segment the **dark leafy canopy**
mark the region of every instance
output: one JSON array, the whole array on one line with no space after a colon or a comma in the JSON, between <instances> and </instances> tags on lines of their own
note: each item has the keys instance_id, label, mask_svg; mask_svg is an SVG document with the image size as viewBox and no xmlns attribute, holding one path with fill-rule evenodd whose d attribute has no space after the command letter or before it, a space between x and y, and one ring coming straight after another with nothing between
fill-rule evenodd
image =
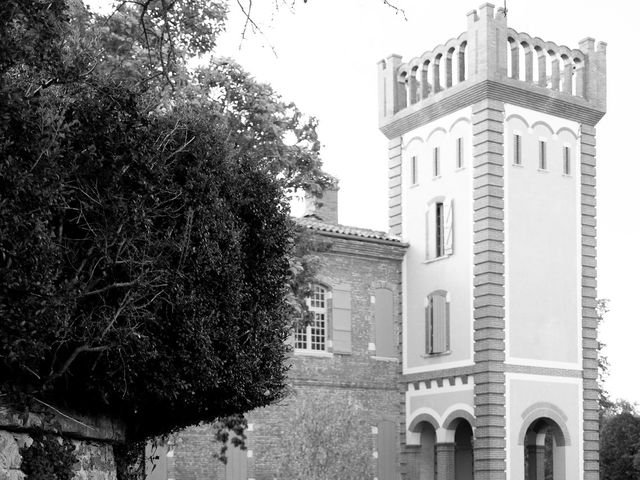
<instances>
[{"instance_id":1,"label":"dark leafy canopy","mask_svg":"<svg viewBox=\"0 0 640 480\"><path fill-rule=\"evenodd\" d=\"M127 423L131 440L166 433L187 425L245 411L271 402L283 394L285 341L290 329L292 297L305 291L292 278L293 233L285 194L298 186L318 190L331 181L321 172L314 121L305 119L293 105L285 104L268 86L257 83L231 60L217 61L191 75L183 70L186 55L214 45L204 34L219 31L224 20L224 3L209 1L176 1L174 11L162 11L157 1L125 6L109 19L92 15L76 4L69 6L62 0L11 0L0 3L0 324L0 388L78 410L116 415ZM185 28L206 7L213 24Z\"/></svg>"},{"instance_id":2,"label":"dark leafy canopy","mask_svg":"<svg viewBox=\"0 0 640 480\"><path fill-rule=\"evenodd\" d=\"M624 401L612 404L602 421L600 439L600 463L602 480L634 480L640 477L640 418L634 406Z\"/></svg>"}]
</instances>

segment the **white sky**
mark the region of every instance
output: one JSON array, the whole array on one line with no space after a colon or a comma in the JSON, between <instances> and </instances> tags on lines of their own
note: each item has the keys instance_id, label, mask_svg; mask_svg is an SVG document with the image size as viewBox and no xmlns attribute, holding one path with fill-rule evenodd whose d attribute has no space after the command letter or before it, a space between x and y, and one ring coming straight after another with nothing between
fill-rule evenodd
<instances>
[{"instance_id":1,"label":"white sky","mask_svg":"<svg viewBox=\"0 0 640 480\"><path fill-rule=\"evenodd\" d=\"M394 52L409 60L466 30L466 14L482 4L481 0L436 1L432 0L389 0L405 9L407 20L383 4L383 0L310 0L305 4L299 0L293 13L285 8L275 12L271 0L253 0L255 17L265 32L265 36L253 34L241 44L242 17L235 0L228 0L232 8L228 30L220 39L216 55L232 56L259 80L270 83L286 100L294 101L303 112L319 117L325 169L340 179L339 220L345 224L387 230L387 140L377 128L377 61ZM640 105L637 83L640 78L638 63L634 56L640 11L638 0L528 0L507 0L509 27L576 49L581 38L591 37L608 43L608 113L597 126L598 184L598 295L610 299L610 309L601 332L611 366L606 386L613 396L640 403L640 320L635 302L640 271L640 214L634 210L640 205L640 162L634 128Z\"/></svg>"}]
</instances>

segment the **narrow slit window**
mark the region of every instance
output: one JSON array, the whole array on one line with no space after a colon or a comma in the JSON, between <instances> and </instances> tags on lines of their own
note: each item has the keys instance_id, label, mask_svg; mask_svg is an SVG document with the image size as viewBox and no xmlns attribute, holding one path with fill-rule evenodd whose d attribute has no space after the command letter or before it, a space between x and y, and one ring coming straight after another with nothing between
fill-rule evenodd
<instances>
[{"instance_id":1,"label":"narrow slit window","mask_svg":"<svg viewBox=\"0 0 640 480\"><path fill-rule=\"evenodd\" d=\"M464 165L464 159L463 154L464 156L463 145L463 139L464 138L461 137L457 138L456 149L456 167L461 169Z\"/></svg>"},{"instance_id":2,"label":"narrow slit window","mask_svg":"<svg viewBox=\"0 0 640 480\"><path fill-rule=\"evenodd\" d=\"M546 141L540 139L539 144L539 168L542 170L547 170L547 148Z\"/></svg>"},{"instance_id":3,"label":"narrow slit window","mask_svg":"<svg viewBox=\"0 0 640 480\"><path fill-rule=\"evenodd\" d=\"M514 134L513 143L513 163L516 165L521 165L522 163L521 152L521 136L518 134Z\"/></svg>"},{"instance_id":4,"label":"narrow slit window","mask_svg":"<svg viewBox=\"0 0 640 480\"><path fill-rule=\"evenodd\" d=\"M570 147L566 146L563 149L563 172L566 176L571 174L571 152Z\"/></svg>"},{"instance_id":5,"label":"narrow slit window","mask_svg":"<svg viewBox=\"0 0 640 480\"><path fill-rule=\"evenodd\" d=\"M444 237L445 239L444 230L444 204L440 202L436 204L436 208L435 212L436 216L436 220L435 224L436 230L436 257L444 256Z\"/></svg>"},{"instance_id":6,"label":"narrow slit window","mask_svg":"<svg viewBox=\"0 0 640 480\"><path fill-rule=\"evenodd\" d=\"M412 155L411 160L411 185L416 185L418 182L418 172L417 157Z\"/></svg>"},{"instance_id":7,"label":"narrow slit window","mask_svg":"<svg viewBox=\"0 0 640 480\"><path fill-rule=\"evenodd\" d=\"M436 177L440 176L441 170L440 162L439 147L435 147L433 150L433 176Z\"/></svg>"}]
</instances>

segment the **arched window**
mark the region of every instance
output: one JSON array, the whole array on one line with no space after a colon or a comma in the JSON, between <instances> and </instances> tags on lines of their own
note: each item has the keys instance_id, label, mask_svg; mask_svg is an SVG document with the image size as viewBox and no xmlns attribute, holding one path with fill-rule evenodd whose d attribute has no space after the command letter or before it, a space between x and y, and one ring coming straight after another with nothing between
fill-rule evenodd
<instances>
[{"instance_id":1,"label":"arched window","mask_svg":"<svg viewBox=\"0 0 640 480\"><path fill-rule=\"evenodd\" d=\"M425 350L428 355L445 353L450 351L450 309L448 296L446 291L439 290L432 293L427 297L425 307L426 327L425 331L426 335Z\"/></svg>"},{"instance_id":2,"label":"arched window","mask_svg":"<svg viewBox=\"0 0 640 480\"><path fill-rule=\"evenodd\" d=\"M300 350L315 351L326 351L327 329L327 303L328 297L326 288L317 284L313 286L313 292L307 300L308 309L313 315L313 319L308 325L297 327L295 334L295 348Z\"/></svg>"}]
</instances>

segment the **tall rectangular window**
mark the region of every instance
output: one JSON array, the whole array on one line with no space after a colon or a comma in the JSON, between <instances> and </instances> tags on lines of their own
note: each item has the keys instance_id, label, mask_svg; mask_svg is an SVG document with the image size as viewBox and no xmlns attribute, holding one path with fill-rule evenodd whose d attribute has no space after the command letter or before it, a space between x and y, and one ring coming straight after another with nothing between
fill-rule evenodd
<instances>
[{"instance_id":1,"label":"tall rectangular window","mask_svg":"<svg viewBox=\"0 0 640 480\"><path fill-rule=\"evenodd\" d=\"M513 163L516 165L521 165L522 163L521 152L521 136L518 134L514 134L513 141Z\"/></svg>"},{"instance_id":2,"label":"tall rectangular window","mask_svg":"<svg viewBox=\"0 0 640 480\"><path fill-rule=\"evenodd\" d=\"M435 177L440 176L441 170L440 166L440 162L439 147L435 147L433 150L433 176Z\"/></svg>"},{"instance_id":3,"label":"tall rectangular window","mask_svg":"<svg viewBox=\"0 0 640 480\"><path fill-rule=\"evenodd\" d=\"M411 185L416 185L418 182L418 172L417 157L412 155L411 160Z\"/></svg>"},{"instance_id":4,"label":"tall rectangular window","mask_svg":"<svg viewBox=\"0 0 640 480\"><path fill-rule=\"evenodd\" d=\"M547 146L546 141L540 139L539 144L539 167L542 171L547 169Z\"/></svg>"},{"instance_id":5,"label":"tall rectangular window","mask_svg":"<svg viewBox=\"0 0 640 480\"><path fill-rule=\"evenodd\" d=\"M563 149L563 173L566 175L570 175L571 171L571 152L570 147L566 146Z\"/></svg>"},{"instance_id":6,"label":"tall rectangular window","mask_svg":"<svg viewBox=\"0 0 640 480\"><path fill-rule=\"evenodd\" d=\"M325 351L327 327L327 290L319 285L314 285L312 295L307 299L307 303L310 313L314 316L309 325L297 327L295 334L295 349L318 351Z\"/></svg>"},{"instance_id":7,"label":"tall rectangular window","mask_svg":"<svg viewBox=\"0 0 640 480\"><path fill-rule=\"evenodd\" d=\"M450 351L449 316L449 303L447 300L447 293L441 290L432 293L427 297L426 316L426 354L433 354L444 353Z\"/></svg>"},{"instance_id":8,"label":"tall rectangular window","mask_svg":"<svg viewBox=\"0 0 640 480\"><path fill-rule=\"evenodd\" d=\"M457 137L456 148L456 167L461 169L464 165L463 137L460 137L458 139Z\"/></svg>"},{"instance_id":9,"label":"tall rectangular window","mask_svg":"<svg viewBox=\"0 0 640 480\"><path fill-rule=\"evenodd\" d=\"M440 257L444 255L444 204L440 202L436 204L435 216L436 214L436 220L435 224L436 228L436 257Z\"/></svg>"}]
</instances>

